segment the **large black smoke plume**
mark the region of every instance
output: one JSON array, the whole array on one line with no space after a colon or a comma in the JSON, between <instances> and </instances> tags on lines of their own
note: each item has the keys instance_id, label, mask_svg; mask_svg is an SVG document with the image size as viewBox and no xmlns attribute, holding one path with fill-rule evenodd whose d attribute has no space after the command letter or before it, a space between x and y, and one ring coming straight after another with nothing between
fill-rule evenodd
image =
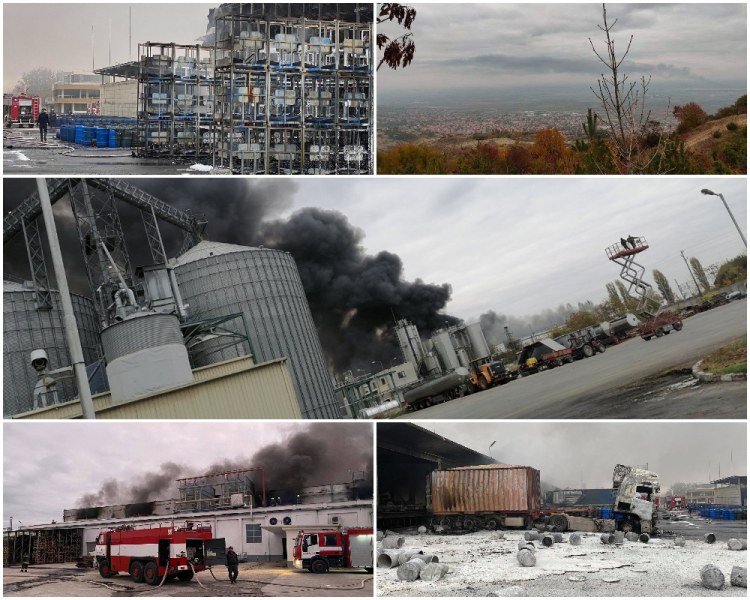
<instances>
[{"instance_id":1,"label":"large black smoke plume","mask_svg":"<svg viewBox=\"0 0 750 600\"><path fill-rule=\"evenodd\" d=\"M337 423L310 423L276 443L264 446L249 457L229 458L215 462L204 468L169 462L162 464L158 471L145 473L129 482L108 479L97 492L85 494L76 502L80 508L117 504L131 504L143 512L144 506L150 502L178 496L175 480L182 477L191 477L263 466L268 490L298 490L302 487L335 483L346 483L362 477L371 485L372 479L372 429L369 424ZM257 473L253 478L256 484L256 490L260 490L261 477Z\"/></svg>"},{"instance_id":2,"label":"large black smoke plume","mask_svg":"<svg viewBox=\"0 0 750 600\"><path fill-rule=\"evenodd\" d=\"M394 318L407 318L415 324L424 336L443 325L456 323L458 319L441 313L450 298L451 289L449 284L437 285L404 281L402 259L388 251L368 256L362 248L363 232L349 223L345 216L337 212L311 208L298 211L287 220L274 220L282 210L288 209L300 184L292 180L169 179L134 180L130 182L177 208L205 215L208 225L206 232L208 239L221 242L270 247L288 251L295 257L325 354L335 372L358 368L371 370L373 363L389 364L400 355L392 330ZM66 201L56 204L59 232L73 292L89 295L72 214ZM152 261L142 236L143 228L139 212L124 203L117 204L133 266L148 264ZM5 208L10 210L37 188L31 180L4 180ZM6 246L4 271L25 273L28 269L21 239L16 239L12 245ZM165 223L161 228L168 256L175 256L182 244L182 231Z\"/></svg>"}]
</instances>

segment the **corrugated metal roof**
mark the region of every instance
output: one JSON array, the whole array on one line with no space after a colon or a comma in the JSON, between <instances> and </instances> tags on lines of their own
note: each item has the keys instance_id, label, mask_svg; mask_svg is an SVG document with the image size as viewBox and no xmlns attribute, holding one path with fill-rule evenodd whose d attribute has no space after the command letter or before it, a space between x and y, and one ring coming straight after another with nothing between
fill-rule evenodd
<instances>
[{"instance_id":1,"label":"corrugated metal roof","mask_svg":"<svg viewBox=\"0 0 750 600\"><path fill-rule=\"evenodd\" d=\"M262 250L259 248L254 248L246 246L203 240L194 246L177 258L177 266L187 264L213 256L223 255L232 253L245 252L255 250Z\"/></svg>"}]
</instances>

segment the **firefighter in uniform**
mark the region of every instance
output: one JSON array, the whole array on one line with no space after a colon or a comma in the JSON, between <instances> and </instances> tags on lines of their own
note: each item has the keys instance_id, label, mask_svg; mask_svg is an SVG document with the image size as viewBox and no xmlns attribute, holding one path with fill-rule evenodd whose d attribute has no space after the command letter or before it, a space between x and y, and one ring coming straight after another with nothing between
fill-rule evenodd
<instances>
[{"instance_id":1,"label":"firefighter in uniform","mask_svg":"<svg viewBox=\"0 0 750 600\"><path fill-rule=\"evenodd\" d=\"M235 584L238 576L238 568L239 560L238 556L231 546L227 549L226 560L230 582L230 583Z\"/></svg>"}]
</instances>

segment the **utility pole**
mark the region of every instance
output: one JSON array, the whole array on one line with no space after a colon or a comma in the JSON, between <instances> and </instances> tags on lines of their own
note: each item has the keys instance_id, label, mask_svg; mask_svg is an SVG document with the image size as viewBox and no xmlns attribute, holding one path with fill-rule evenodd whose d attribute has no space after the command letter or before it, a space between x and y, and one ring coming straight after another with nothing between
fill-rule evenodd
<instances>
[{"instance_id":1,"label":"utility pole","mask_svg":"<svg viewBox=\"0 0 750 600\"><path fill-rule=\"evenodd\" d=\"M684 251L685 250L681 250L681 255L690 273L697 290L697 295L699 296L701 295L700 286L699 286L694 273L689 264L685 256Z\"/></svg>"},{"instance_id":2,"label":"utility pole","mask_svg":"<svg viewBox=\"0 0 750 600\"><path fill-rule=\"evenodd\" d=\"M46 182L45 178L37 178L37 187L55 275L59 291L63 316L63 323L81 406L83 418L88 419L95 419L95 412L85 367L81 344L69 290L57 232Z\"/></svg>"}]
</instances>

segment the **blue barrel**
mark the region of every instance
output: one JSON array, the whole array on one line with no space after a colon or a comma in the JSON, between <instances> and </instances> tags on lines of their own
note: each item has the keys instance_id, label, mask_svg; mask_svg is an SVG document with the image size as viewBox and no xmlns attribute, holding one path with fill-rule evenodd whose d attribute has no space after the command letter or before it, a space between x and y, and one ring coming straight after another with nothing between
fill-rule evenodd
<instances>
[{"instance_id":1,"label":"blue barrel","mask_svg":"<svg viewBox=\"0 0 750 600\"><path fill-rule=\"evenodd\" d=\"M710 509L709 508L708 513L709 518L714 519L718 518L717 513L718 515L718 511L714 509Z\"/></svg>"},{"instance_id":2,"label":"blue barrel","mask_svg":"<svg viewBox=\"0 0 750 600\"><path fill-rule=\"evenodd\" d=\"M108 147L109 143L109 129L102 127L94 127L96 138L96 147Z\"/></svg>"},{"instance_id":3,"label":"blue barrel","mask_svg":"<svg viewBox=\"0 0 750 600\"><path fill-rule=\"evenodd\" d=\"M117 133L115 129L109 129L108 132L108 146L111 148L115 148L118 146L117 143Z\"/></svg>"},{"instance_id":4,"label":"blue barrel","mask_svg":"<svg viewBox=\"0 0 750 600\"><path fill-rule=\"evenodd\" d=\"M603 520L604 519L612 519L613 517L613 510L609 508L602 508L601 512Z\"/></svg>"},{"instance_id":5,"label":"blue barrel","mask_svg":"<svg viewBox=\"0 0 750 600\"><path fill-rule=\"evenodd\" d=\"M84 144L84 131L85 127L82 125L75 125L75 131L74 142L77 144Z\"/></svg>"}]
</instances>

